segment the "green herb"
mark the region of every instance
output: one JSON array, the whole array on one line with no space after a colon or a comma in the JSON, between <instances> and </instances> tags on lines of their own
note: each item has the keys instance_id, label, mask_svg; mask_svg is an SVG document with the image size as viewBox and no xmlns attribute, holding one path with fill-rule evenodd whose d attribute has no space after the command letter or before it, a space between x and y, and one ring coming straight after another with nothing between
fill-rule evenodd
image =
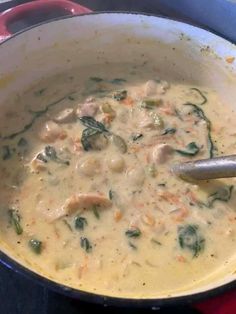
<instances>
[{"instance_id":1,"label":"green herb","mask_svg":"<svg viewBox=\"0 0 236 314\"><path fill-rule=\"evenodd\" d=\"M84 230L85 226L89 223L87 223L87 219L83 217L79 216L75 217L75 222L74 220L75 228L80 230Z\"/></svg>"},{"instance_id":2,"label":"green herb","mask_svg":"<svg viewBox=\"0 0 236 314\"><path fill-rule=\"evenodd\" d=\"M126 99L127 95L127 91L125 90L121 91L119 91L114 94L113 97L115 99L118 101L120 101Z\"/></svg>"},{"instance_id":3,"label":"green herb","mask_svg":"<svg viewBox=\"0 0 236 314\"><path fill-rule=\"evenodd\" d=\"M198 153L200 149L199 148L195 142L193 142L189 143L186 147L186 150L175 150L176 152L184 156L194 156L198 154L196 153Z\"/></svg>"},{"instance_id":4,"label":"green herb","mask_svg":"<svg viewBox=\"0 0 236 314\"><path fill-rule=\"evenodd\" d=\"M99 83L97 82L101 82L104 80L102 78L98 77L90 77L89 79L92 81L96 82Z\"/></svg>"},{"instance_id":5,"label":"green herb","mask_svg":"<svg viewBox=\"0 0 236 314\"><path fill-rule=\"evenodd\" d=\"M154 108L158 106L162 103L162 100L161 99L155 100L150 99L148 100L143 100L140 105L141 107L142 108L149 109L149 110Z\"/></svg>"},{"instance_id":6,"label":"green herb","mask_svg":"<svg viewBox=\"0 0 236 314\"><path fill-rule=\"evenodd\" d=\"M100 134L101 134L101 132L97 130L91 128L87 128L83 130L81 139L81 143L85 151L90 151L88 150L92 149L92 142L94 139L94 137Z\"/></svg>"},{"instance_id":7,"label":"green herb","mask_svg":"<svg viewBox=\"0 0 236 314\"><path fill-rule=\"evenodd\" d=\"M50 108L57 105L58 104L64 100L68 98L69 95L67 95L59 99L54 102L50 103L49 105L45 107L45 109L38 111L30 111L30 112L33 116L33 117L29 123L24 126L21 130L6 136L5 136L1 138L5 140L8 139L13 139L17 136L22 134L29 130L34 124L38 118L47 113Z\"/></svg>"},{"instance_id":8,"label":"green herb","mask_svg":"<svg viewBox=\"0 0 236 314\"><path fill-rule=\"evenodd\" d=\"M152 237L151 242L160 246L163 244L157 240L153 238Z\"/></svg>"},{"instance_id":9,"label":"green herb","mask_svg":"<svg viewBox=\"0 0 236 314\"><path fill-rule=\"evenodd\" d=\"M133 244L133 243L129 241L128 243L130 247L134 250L137 250L137 246Z\"/></svg>"},{"instance_id":10,"label":"green herb","mask_svg":"<svg viewBox=\"0 0 236 314\"><path fill-rule=\"evenodd\" d=\"M88 128L90 128L97 131L98 132L102 133L103 132L108 132L108 131L104 125L103 123L96 121L93 117L87 116L82 116L84 117L80 117L79 119L83 125L87 127Z\"/></svg>"},{"instance_id":11,"label":"green herb","mask_svg":"<svg viewBox=\"0 0 236 314\"><path fill-rule=\"evenodd\" d=\"M198 105L203 105L207 102L207 98L205 96L198 88L190 88L190 89L195 91L201 96L202 100L202 102Z\"/></svg>"},{"instance_id":12,"label":"green herb","mask_svg":"<svg viewBox=\"0 0 236 314\"><path fill-rule=\"evenodd\" d=\"M187 225L179 226L178 229L178 240L179 244L182 249L186 249L192 251L193 255L193 257L197 257L199 254L204 248L205 244L205 240L200 233L198 225L189 224Z\"/></svg>"},{"instance_id":13,"label":"green herb","mask_svg":"<svg viewBox=\"0 0 236 314\"><path fill-rule=\"evenodd\" d=\"M221 187L215 192L210 195L209 194L208 201L208 207L212 207L214 203L214 202L218 200L218 201L227 202L230 200L232 194L233 186L231 185L229 186L225 186Z\"/></svg>"},{"instance_id":14,"label":"green herb","mask_svg":"<svg viewBox=\"0 0 236 314\"><path fill-rule=\"evenodd\" d=\"M34 95L38 97L39 96L43 95L46 90L46 88L43 88L34 92Z\"/></svg>"},{"instance_id":15,"label":"green herb","mask_svg":"<svg viewBox=\"0 0 236 314\"><path fill-rule=\"evenodd\" d=\"M81 248L82 248L88 253L92 250L92 246L89 241L86 237L82 237L80 238L80 242Z\"/></svg>"},{"instance_id":16,"label":"green herb","mask_svg":"<svg viewBox=\"0 0 236 314\"><path fill-rule=\"evenodd\" d=\"M70 101L74 101L75 99L73 96L69 95L68 98Z\"/></svg>"},{"instance_id":17,"label":"green herb","mask_svg":"<svg viewBox=\"0 0 236 314\"><path fill-rule=\"evenodd\" d=\"M18 142L17 145L17 146L22 147L27 147L28 145L28 143L26 139L22 137L21 137Z\"/></svg>"},{"instance_id":18,"label":"green herb","mask_svg":"<svg viewBox=\"0 0 236 314\"><path fill-rule=\"evenodd\" d=\"M100 215L97 209L97 207L95 204L92 208L94 215L97 219L100 219Z\"/></svg>"},{"instance_id":19,"label":"green herb","mask_svg":"<svg viewBox=\"0 0 236 314\"><path fill-rule=\"evenodd\" d=\"M123 138L118 135L113 134L112 136L112 140L113 144L117 147L119 151L123 154L127 152L127 145Z\"/></svg>"},{"instance_id":20,"label":"green herb","mask_svg":"<svg viewBox=\"0 0 236 314\"><path fill-rule=\"evenodd\" d=\"M109 190L109 199L112 200L114 195L114 192L111 190Z\"/></svg>"},{"instance_id":21,"label":"green herb","mask_svg":"<svg viewBox=\"0 0 236 314\"><path fill-rule=\"evenodd\" d=\"M168 128L164 129L164 130L161 134L161 135L174 134L175 134L177 130L175 129L177 128Z\"/></svg>"},{"instance_id":22,"label":"green herb","mask_svg":"<svg viewBox=\"0 0 236 314\"><path fill-rule=\"evenodd\" d=\"M139 228L134 228L136 229L130 229L125 232L125 235L130 238L136 238L141 236L141 232Z\"/></svg>"},{"instance_id":23,"label":"green herb","mask_svg":"<svg viewBox=\"0 0 236 314\"><path fill-rule=\"evenodd\" d=\"M54 147L49 145L47 146L46 146L43 152L38 154L36 157L39 160L44 161L42 162L46 163L51 160L52 161L63 164L68 165L70 165L70 162L62 159L57 156L57 153Z\"/></svg>"},{"instance_id":24,"label":"green herb","mask_svg":"<svg viewBox=\"0 0 236 314\"><path fill-rule=\"evenodd\" d=\"M194 104L190 103L186 103L183 105L191 106L193 109L193 114L194 114L199 118L205 121L207 125L208 137L208 141L209 157L212 158L214 157L214 152L216 149L216 148L213 143L211 135L211 122L206 116L204 112L201 108Z\"/></svg>"},{"instance_id":25,"label":"green herb","mask_svg":"<svg viewBox=\"0 0 236 314\"><path fill-rule=\"evenodd\" d=\"M40 254L42 250L42 242L36 239L30 239L29 242L28 242L31 249L35 254Z\"/></svg>"},{"instance_id":26,"label":"green herb","mask_svg":"<svg viewBox=\"0 0 236 314\"><path fill-rule=\"evenodd\" d=\"M66 219L64 219L62 220L65 225L66 227L67 225L67 227L70 231L74 231L73 230L71 226Z\"/></svg>"},{"instance_id":27,"label":"green herb","mask_svg":"<svg viewBox=\"0 0 236 314\"><path fill-rule=\"evenodd\" d=\"M147 170L148 174L152 177L155 177L156 175L156 169L155 164L151 164L147 166Z\"/></svg>"},{"instance_id":28,"label":"green herb","mask_svg":"<svg viewBox=\"0 0 236 314\"><path fill-rule=\"evenodd\" d=\"M174 110L177 117L182 121L183 121L183 119L180 112L176 107Z\"/></svg>"},{"instance_id":29,"label":"green herb","mask_svg":"<svg viewBox=\"0 0 236 314\"><path fill-rule=\"evenodd\" d=\"M165 187L166 185L166 183L161 183L157 184L158 186Z\"/></svg>"},{"instance_id":30,"label":"green herb","mask_svg":"<svg viewBox=\"0 0 236 314\"><path fill-rule=\"evenodd\" d=\"M21 219L21 217L17 211L13 209L9 209L8 212L10 218L10 222L11 224L14 228L17 234L19 235L23 233L23 231L22 227L20 223Z\"/></svg>"},{"instance_id":31,"label":"green herb","mask_svg":"<svg viewBox=\"0 0 236 314\"><path fill-rule=\"evenodd\" d=\"M126 80L122 78L116 78L114 79L110 80L112 81L108 81L113 84L118 84L119 85L126 82Z\"/></svg>"},{"instance_id":32,"label":"green herb","mask_svg":"<svg viewBox=\"0 0 236 314\"><path fill-rule=\"evenodd\" d=\"M143 134L139 133L132 135L132 140L135 141L143 137Z\"/></svg>"},{"instance_id":33,"label":"green herb","mask_svg":"<svg viewBox=\"0 0 236 314\"><path fill-rule=\"evenodd\" d=\"M12 154L10 149L8 145L4 145L3 147L2 145L2 160L7 160L11 158L12 156Z\"/></svg>"}]
</instances>

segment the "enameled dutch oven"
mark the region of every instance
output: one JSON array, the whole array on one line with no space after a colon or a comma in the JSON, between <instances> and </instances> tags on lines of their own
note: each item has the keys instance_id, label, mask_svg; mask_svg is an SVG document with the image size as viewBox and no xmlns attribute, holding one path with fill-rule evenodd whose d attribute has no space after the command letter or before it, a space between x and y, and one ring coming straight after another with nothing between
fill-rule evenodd
<instances>
[{"instance_id":1,"label":"enameled dutch oven","mask_svg":"<svg viewBox=\"0 0 236 314\"><path fill-rule=\"evenodd\" d=\"M234 45L219 37L205 30L180 22L160 17L134 13L92 13L91 10L66 0L37 0L6 11L0 15L0 64L0 103L4 102L12 92L19 92L25 89L30 83L64 71L69 71L75 67L95 64L124 63L140 64L147 62L156 67L159 75L165 74L174 80L181 81L184 77L190 84L205 85L216 88L226 102L233 103L236 98L235 82L236 78L236 67L234 61L236 54L236 49ZM11 269L35 279L41 284L72 297L102 304L122 306L149 307L157 307L192 302L215 295L236 286L235 275L230 274L206 286L191 291L187 294L181 294L171 297L151 299L127 299L94 294L66 287L38 274L26 266L19 263L13 253L8 250L0 240L0 261ZM45 12L56 10L67 17L62 17L42 23L12 35L10 26L26 16L40 11Z\"/></svg>"}]
</instances>

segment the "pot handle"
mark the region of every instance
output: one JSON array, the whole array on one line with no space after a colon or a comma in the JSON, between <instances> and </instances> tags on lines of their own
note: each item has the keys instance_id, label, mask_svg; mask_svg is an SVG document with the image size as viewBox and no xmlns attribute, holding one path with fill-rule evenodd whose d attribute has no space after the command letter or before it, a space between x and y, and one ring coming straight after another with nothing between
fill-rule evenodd
<instances>
[{"instance_id":1,"label":"pot handle","mask_svg":"<svg viewBox=\"0 0 236 314\"><path fill-rule=\"evenodd\" d=\"M0 42L5 40L10 37L11 37L12 33L9 29L10 24L26 17L31 14L35 13L36 14L39 9L42 13L45 12L53 12L53 10L60 10L61 15L74 15L93 12L90 9L80 5L68 0L38 0L16 6L5 11L0 14Z\"/></svg>"}]
</instances>

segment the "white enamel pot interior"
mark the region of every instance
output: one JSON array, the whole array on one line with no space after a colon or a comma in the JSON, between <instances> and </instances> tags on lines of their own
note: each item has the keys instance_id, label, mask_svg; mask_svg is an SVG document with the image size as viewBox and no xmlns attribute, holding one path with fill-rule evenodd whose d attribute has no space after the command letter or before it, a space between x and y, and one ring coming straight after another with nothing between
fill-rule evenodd
<instances>
[{"instance_id":1,"label":"white enamel pot interior","mask_svg":"<svg viewBox=\"0 0 236 314\"><path fill-rule=\"evenodd\" d=\"M228 57L236 57L236 49L234 45L204 30L182 23L163 18L129 13L97 13L88 15L76 16L48 22L15 35L0 45L0 103L4 103L11 93L20 92L38 80L63 72L75 67L96 64L123 63L141 64L145 62L158 68L159 76L171 81L183 81L191 84L204 85L217 89L226 102L232 105L236 96L236 68L234 63L227 63ZM16 270L35 278L41 283L77 298L81 298L94 302L100 302L109 304L141 306L157 306L192 301L206 296L210 296L234 285L236 275L223 276L218 280L186 293L179 293L159 299L124 299L97 295L69 288L55 282L51 279L37 274L26 265L17 262L17 257L1 241L0 246L2 252L0 257L3 263Z\"/></svg>"}]
</instances>

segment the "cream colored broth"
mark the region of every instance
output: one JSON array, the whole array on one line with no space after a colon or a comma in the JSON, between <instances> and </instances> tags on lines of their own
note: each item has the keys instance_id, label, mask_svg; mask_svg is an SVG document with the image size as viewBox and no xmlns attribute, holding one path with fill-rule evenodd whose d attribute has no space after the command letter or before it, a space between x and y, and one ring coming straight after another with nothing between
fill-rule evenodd
<instances>
[{"instance_id":1,"label":"cream colored broth","mask_svg":"<svg viewBox=\"0 0 236 314\"><path fill-rule=\"evenodd\" d=\"M171 174L171 165L177 162L210 157L211 152L215 156L234 153L236 144L234 131L232 127L236 118L235 113L230 107L223 104L216 92L205 88L161 80L154 69L136 68L128 65L105 68L95 67L79 69L72 73L43 81L22 94L15 97L4 107L1 124L1 157L0 170L2 179L0 185L1 220L0 227L2 240L21 262L54 280L76 288L108 295L128 297L154 297L181 294L218 279L234 270L234 256L236 223L234 179L208 181L200 183L188 183ZM98 129L86 130L95 134L81 142L83 132L88 122ZM209 133L214 147L209 147Z\"/></svg>"}]
</instances>

